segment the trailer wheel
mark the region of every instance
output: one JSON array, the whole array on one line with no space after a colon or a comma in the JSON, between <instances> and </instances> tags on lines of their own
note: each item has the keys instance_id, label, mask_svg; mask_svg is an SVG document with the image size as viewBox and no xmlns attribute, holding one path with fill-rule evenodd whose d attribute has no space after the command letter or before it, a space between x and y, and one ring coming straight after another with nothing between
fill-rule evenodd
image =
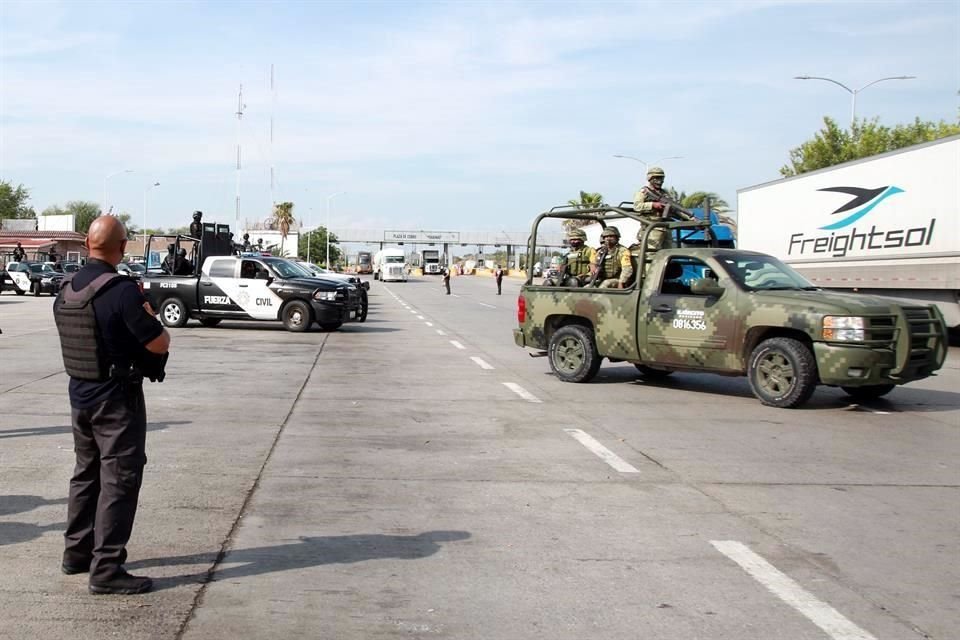
<instances>
[{"instance_id":1,"label":"trailer wheel","mask_svg":"<svg viewBox=\"0 0 960 640\"><path fill-rule=\"evenodd\" d=\"M169 298L161 304L160 311L160 316L162 321L165 326L175 328L183 327L188 322L188 315L187 310L183 302L177 298Z\"/></svg>"},{"instance_id":2,"label":"trailer wheel","mask_svg":"<svg viewBox=\"0 0 960 640\"><path fill-rule=\"evenodd\" d=\"M573 383L589 382L598 373L602 358L598 354L592 330L579 325L566 325L557 330L552 336L548 348L548 358L551 368L560 380Z\"/></svg>"},{"instance_id":3,"label":"trailer wheel","mask_svg":"<svg viewBox=\"0 0 960 640\"><path fill-rule=\"evenodd\" d=\"M312 311L308 305L304 302L299 300L295 300L288 303L283 309L281 313L284 326L288 331L299 332L307 331L313 323L313 316Z\"/></svg>"},{"instance_id":4,"label":"trailer wheel","mask_svg":"<svg viewBox=\"0 0 960 640\"><path fill-rule=\"evenodd\" d=\"M873 385L857 387L842 386L841 389L855 400L862 401L877 399L887 394L894 389L896 385L892 384L884 384L880 385Z\"/></svg>"},{"instance_id":5,"label":"trailer wheel","mask_svg":"<svg viewBox=\"0 0 960 640\"><path fill-rule=\"evenodd\" d=\"M765 340L756 347L751 356L748 371L748 378L751 389L756 397L765 405L781 408L794 408L806 402L814 392L818 379L816 362L809 348L799 341L791 338L778 337Z\"/></svg>"}]
</instances>

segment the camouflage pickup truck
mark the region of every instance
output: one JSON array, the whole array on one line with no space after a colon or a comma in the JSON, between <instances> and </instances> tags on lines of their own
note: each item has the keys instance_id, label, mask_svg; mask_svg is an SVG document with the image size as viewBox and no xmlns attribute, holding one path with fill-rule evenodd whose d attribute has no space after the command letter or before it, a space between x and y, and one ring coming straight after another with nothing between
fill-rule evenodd
<instances>
[{"instance_id":1,"label":"camouflage pickup truck","mask_svg":"<svg viewBox=\"0 0 960 640\"><path fill-rule=\"evenodd\" d=\"M818 384L840 387L857 400L878 398L899 385L928 377L942 366L947 352L947 329L936 306L904 305L886 298L821 290L776 258L760 253L724 248L670 248L648 253L646 236L656 227L665 227L677 241L683 234L702 228L705 223L661 221L647 227L633 253L636 279L624 289L579 288L536 285L530 273L518 299L518 328L513 331L517 346L543 351L557 377L566 382L589 382L598 372L602 359L633 363L645 378L662 378L677 370L747 377L753 393L763 404L789 409L806 403ZM629 208L604 206L579 211L560 207L540 215L534 223L528 255L535 255L538 225L546 218L586 219L606 226L608 222L625 218L639 219Z\"/></svg>"}]
</instances>

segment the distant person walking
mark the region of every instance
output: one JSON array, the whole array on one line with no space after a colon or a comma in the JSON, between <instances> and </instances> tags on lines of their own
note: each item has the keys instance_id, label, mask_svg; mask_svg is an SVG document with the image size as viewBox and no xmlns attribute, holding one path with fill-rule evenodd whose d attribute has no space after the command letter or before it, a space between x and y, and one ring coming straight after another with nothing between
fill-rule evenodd
<instances>
[{"instance_id":1,"label":"distant person walking","mask_svg":"<svg viewBox=\"0 0 960 640\"><path fill-rule=\"evenodd\" d=\"M443 285L445 289L445 294L449 296L451 292L450 285L450 272L448 267L444 266L442 271Z\"/></svg>"},{"instance_id":2,"label":"distant person walking","mask_svg":"<svg viewBox=\"0 0 960 640\"><path fill-rule=\"evenodd\" d=\"M502 283L504 275L504 270L497 264L494 272L494 276L496 281L497 289L497 295L502 295Z\"/></svg>"}]
</instances>

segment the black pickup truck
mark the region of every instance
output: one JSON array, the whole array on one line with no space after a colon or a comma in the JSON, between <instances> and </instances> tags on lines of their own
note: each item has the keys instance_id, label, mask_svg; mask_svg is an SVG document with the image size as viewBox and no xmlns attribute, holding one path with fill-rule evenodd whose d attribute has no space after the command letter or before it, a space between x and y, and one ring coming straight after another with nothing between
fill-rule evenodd
<instances>
[{"instance_id":1,"label":"black pickup truck","mask_svg":"<svg viewBox=\"0 0 960 640\"><path fill-rule=\"evenodd\" d=\"M335 330L358 315L361 307L361 297L355 285L339 281L307 277L302 269L287 259L273 257L214 255L204 259L198 275L176 275L153 269L144 274L141 281L144 293L167 327L183 327L190 318L198 319L204 326L213 327L225 319L236 320L281 321L289 331L307 331L315 322L326 331Z\"/></svg>"}]
</instances>

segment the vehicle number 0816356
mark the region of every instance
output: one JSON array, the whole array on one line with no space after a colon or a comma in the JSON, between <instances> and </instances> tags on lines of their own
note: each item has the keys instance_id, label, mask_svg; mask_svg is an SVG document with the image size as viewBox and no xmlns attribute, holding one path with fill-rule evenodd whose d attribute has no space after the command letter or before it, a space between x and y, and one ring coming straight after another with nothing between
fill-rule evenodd
<instances>
[{"instance_id":1,"label":"vehicle number 0816356","mask_svg":"<svg viewBox=\"0 0 960 640\"><path fill-rule=\"evenodd\" d=\"M677 318L672 321L672 328L679 329L703 331L707 328L704 320L695 319Z\"/></svg>"}]
</instances>

